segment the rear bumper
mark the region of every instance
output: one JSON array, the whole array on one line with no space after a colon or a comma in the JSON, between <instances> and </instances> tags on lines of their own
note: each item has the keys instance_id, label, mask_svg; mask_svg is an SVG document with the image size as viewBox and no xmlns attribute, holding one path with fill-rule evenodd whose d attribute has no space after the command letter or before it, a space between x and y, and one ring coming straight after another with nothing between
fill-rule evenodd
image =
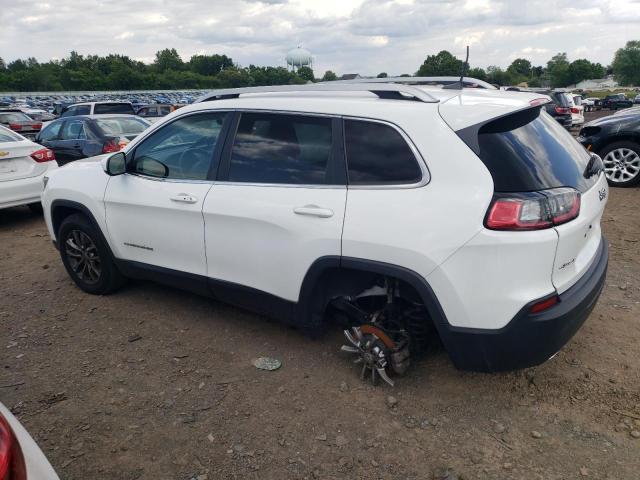
<instances>
[{"instance_id":1,"label":"rear bumper","mask_svg":"<svg viewBox=\"0 0 640 480\"><path fill-rule=\"evenodd\" d=\"M46 172L38 176L15 180L0 182L0 209L40 202L41 196L43 189L43 183L42 179Z\"/></svg>"},{"instance_id":2,"label":"rear bumper","mask_svg":"<svg viewBox=\"0 0 640 480\"><path fill-rule=\"evenodd\" d=\"M608 248L606 240L603 236L592 264L576 284L559 296L560 300L558 304L537 314L530 314L529 309L537 300L526 306L504 327L497 330L475 329L452 327L447 328L443 340L456 367L460 369L486 372L512 370L534 366L542 363L559 351L574 335L592 311L599 297L604 285L608 263Z\"/></svg>"}]
</instances>

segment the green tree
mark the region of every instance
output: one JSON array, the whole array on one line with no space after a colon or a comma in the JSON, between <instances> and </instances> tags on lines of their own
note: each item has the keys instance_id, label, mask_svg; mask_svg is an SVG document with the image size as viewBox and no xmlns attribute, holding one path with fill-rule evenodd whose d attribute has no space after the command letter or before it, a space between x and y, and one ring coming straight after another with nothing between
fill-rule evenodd
<instances>
[{"instance_id":1,"label":"green tree","mask_svg":"<svg viewBox=\"0 0 640 480\"><path fill-rule=\"evenodd\" d=\"M388 78L388 74L386 72L382 72L377 75L377 78Z\"/></svg>"},{"instance_id":2,"label":"green tree","mask_svg":"<svg viewBox=\"0 0 640 480\"><path fill-rule=\"evenodd\" d=\"M338 79L337 74L330 70L327 70L324 74L322 78L322 81L334 81Z\"/></svg>"},{"instance_id":3,"label":"green tree","mask_svg":"<svg viewBox=\"0 0 640 480\"><path fill-rule=\"evenodd\" d=\"M231 58L225 55L213 54L215 55L193 55L190 59L187 66L188 66L189 70L202 75L216 75L222 71L223 69L233 67L233 63Z\"/></svg>"},{"instance_id":4,"label":"green tree","mask_svg":"<svg viewBox=\"0 0 640 480\"><path fill-rule=\"evenodd\" d=\"M532 65L530 61L526 59L520 58L516 58L507 69L507 71L511 76L512 83L516 84L528 80L531 76Z\"/></svg>"},{"instance_id":5,"label":"green tree","mask_svg":"<svg viewBox=\"0 0 640 480\"><path fill-rule=\"evenodd\" d=\"M612 65L613 74L618 82L622 85L640 85L640 41L634 40L626 43L625 47L621 48L616 51Z\"/></svg>"},{"instance_id":6,"label":"green tree","mask_svg":"<svg viewBox=\"0 0 640 480\"><path fill-rule=\"evenodd\" d=\"M310 67L306 66L302 66L304 67L300 67L297 71L297 76L305 80L305 81L309 81L314 82L315 78L313 70Z\"/></svg>"},{"instance_id":7,"label":"green tree","mask_svg":"<svg viewBox=\"0 0 640 480\"><path fill-rule=\"evenodd\" d=\"M6 64L4 60L0 57L0 71L2 71L6 70Z\"/></svg>"},{"instance_id":8,"label":"green tree","mask_svg":"<svg viewBox=\"0 0 640 480\"><path fill-rule=\"evenodd\" d=\"M487 76L486 80L490 83L502 86L509 85L511 84L511 76L505 71L501 68L497 66L488 66L486 72Z\"/></svg>"},{"instance_id":9,"label":"green tree","mask_svg":"<svg viewBox=\"0 0 640 480\"><path fill-rule=\"evenodd\" d=\"M468 70L467 75L469 77L470 77L485 81L487 80L487 74L484 69L475 67L477 68L472 68Z\"/></svg>"},{"instance_id":10,"label":"green tree","mask_svg":"<svg viewBox=\"0 0 640 480\"><path fill-rule=\"evenodd\" d=\"M464 62L453 56L450 52L444 50L435 55L429 55L417 71L417 76L445 76L460 75Z\"/></svg>"},{"instance_id":11,"label":"green tree","mask_svg":"<svg viewBox=\"0 0 640 480\"><path fill-rule=\"evenodd\" d=\"M168 70L173 70L178 71L184 69L184 63L181 58L176 49L175 48L167 49L169 48L156 52L155 60L153 66L160 72L164 72Z\"/></svg>"},{"instance_id":12,"label":"green tree","mask_svg":"<svg viewBox=\"0 0 640 480\"><path fill-rule=\"evenodd\" d=\"M600 64L595 64L586 59L577 59L570 63L569 70L570 84L576 84L583 80L589 79L600 78L604 76L605 68Z\"/></svg>"},{"instance_id":13,"label":"green tree","mask_svg":"<svg viewBox=\"0 0 640 480\"><path fill-rule=\"evenodd\" d=\"M552 87L567 87L571 82L571 77L569 69L570 65L566 53L558 53L549 60L547 64L546 72L549 76L549 78Z\"/></svg>"}]
</instances>

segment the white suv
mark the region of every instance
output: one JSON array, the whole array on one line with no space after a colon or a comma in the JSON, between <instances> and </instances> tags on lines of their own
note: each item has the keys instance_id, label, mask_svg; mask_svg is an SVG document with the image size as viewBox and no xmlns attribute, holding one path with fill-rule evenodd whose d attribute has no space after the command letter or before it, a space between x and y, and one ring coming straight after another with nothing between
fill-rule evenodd
<instances>
[{"instance_id":1,"label":"white suv","mask_svg":"<svg viewBox=\"0 0 640 480\"><path fill-rule=\"evenodd\" d=\"M556 353L581 325L594 306L604 282L609 253L599 225L608 192L600 158L590 155L541 107L549 98L529 93L403 84L420 78L391 80L222 90L177 111L150 127L119 153L76 162L51 175L43 197L47 225L70 276L86 293L105 294L117 289L126 277L155 280L209 295L309 329L319 329L329 316L346 323L349 342L343 349L360 355L363 376L405 371L411 355L427 340L438 335L457 368L489 371L519 368L541 363Z\"/></svg>"}]
</instances>

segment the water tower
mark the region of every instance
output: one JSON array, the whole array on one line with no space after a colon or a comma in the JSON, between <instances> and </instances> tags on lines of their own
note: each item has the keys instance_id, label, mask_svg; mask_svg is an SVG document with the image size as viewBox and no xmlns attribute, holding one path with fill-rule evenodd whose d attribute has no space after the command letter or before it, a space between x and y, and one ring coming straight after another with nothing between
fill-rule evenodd
<instances>
[{"instance_id":1,"label":"water tower","mask_svg":"<svg viewBox=\"0 0 640 480\"><path fill-rule=\"evenodd\" d=\"M290 67L292 71L295 71L301 67L305 66L312 67L313 61L311 53L306 49L301 46L303 45L298 45L297 47L291 50L287 53L285 58L287 63L287 67Z\"/></svg>"}]
</instances>

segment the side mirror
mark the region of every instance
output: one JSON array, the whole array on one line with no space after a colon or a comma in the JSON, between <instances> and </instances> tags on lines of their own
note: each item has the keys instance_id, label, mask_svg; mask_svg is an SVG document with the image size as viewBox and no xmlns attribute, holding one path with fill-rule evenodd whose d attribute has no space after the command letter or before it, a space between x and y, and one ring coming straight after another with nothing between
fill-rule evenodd
<instances>
[{"instance_id":1,"label":"side mirror","mask_svg":"<svg viewBox=\"0 0 640 480\"><path fill-rule=\"evenodd\" d=\"M106 163L104 167L104 171L111 176L115 176L123 174L126 172L126 155L122 152L117 152L107 158Z\"/></svg>"}]
</instances>

